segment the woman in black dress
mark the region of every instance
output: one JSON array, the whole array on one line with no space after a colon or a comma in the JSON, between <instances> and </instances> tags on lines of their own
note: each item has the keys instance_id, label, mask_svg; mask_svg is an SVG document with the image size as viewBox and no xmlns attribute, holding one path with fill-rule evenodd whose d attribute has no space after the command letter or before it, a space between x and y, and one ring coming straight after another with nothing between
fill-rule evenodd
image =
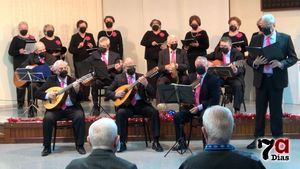
<instances>
[{"instance_id":1,"label":"woman in black dress","mask_svg":"<svg viewBox=\"0 0 300 169\"><path fill-rule=\"evenodd\" d=\"M246 46L248 46L248 41L246 35L242 32L239 31L239 29L241 25L241 20L237 17L234 16L234 17L229 18L228 22L229 26L229 32L225 32L222 36L223 37L225 36L230 38L232 42L232 47L236 48L239 51L244 54L246 50Z\"/></svg>"},{"instance_id":2,"label":"woman in black dress","mask_svg":"<svg viewBox=\"0 0 300 169\"><path fill-rule=\"evenodd\" d=\"M14 71L21 66L21 65L28 57L28 53L26 53L25 48L26 42L35 42L35 37L29 34L28 31L28 24L25 22L20 22L18 26L19 32L19 34L13 38L9 47L9 51L8 52L10 56L12 56L13 65ZM18 109L22 109L24 104L26 89L27 88L18 88L16 89L17 93L17 97ZM28 102L30 100L29 96L28 98Z\"/></svg>"},{"instance_id":3,"label":"woman in black dress","mask_svg":"<svg viewBox=\"0 0 300 169\"><path fill-rule=\"evenodd\" d=\"M54 26L50 24L46 24L43 29L43 30L45 36L39 40L45 45L47 53L52 55L55 59L56 60L63 59L62 56L66 51L62 51L62 43L59 37L58 36L54 36L54 30L55 32Z\"/></svg>"},{"instance_id":4,"label":"woman in black dress","mask_svg":"<svg viewBox=\"0 0 300 169\"><path fill-rule=\"evenodd\" d=\"M98 33L97 42L97 47L99 43L99 39L104 36L108 37L110 41L110 51L112 51L120 54L120 57L123 58L123 45L121 32L117 30L114 30L113 25L115 22L115 20L113 16L106 16L104 19L104 24L105 22L106 29L101 31Z\"/></svg>"},{"instance_id":5,"label":"woman in black dress","mask_svg":"<svg viewBox=\"0 0 300 169\"><path fill-rule=\"evenodd\" d=\"M167 48L166 42L168 35L167 31L163 30L161 30L161 21L160 21L157 19L153 19L150 24L150 28L151 26L152 30L147 31L144 35L140 43L143 46L145 46L145 56L144 56L147 62L147 69L148 71L157 66L158 65L159 51Z\"/></svg>"},{"instance_id":6,"label":"woman in black dress","mask_svg":"<svg viewBox=\"0 0 300 169\"><path fill-rule=\"evenodd\" d=\"M93 34L85 32L88 26L87 22L83 20L78 20L77 25L78 32L73 35L71 39L69 47L69 52L74 55L73 56L73 60L75 71L75 77L78 78L88 72L89 67L88 69L84 64L83 66L82 61L89 57L89 53L87 49L95 48L96 46ZM90 99L88 99L90 91L90 87L84 87L83 90L84 95L83 100L83 101L87 101Z\"/></svg>"},{"instance_id":7,"label":"woman in black dress","mask_svg":"<svg viewBox=\"0 0 300 169\"><path fill-rule=\"evenodd\" d=\"M189 18L189 24L192 29L188 32L186 34L185 39L194 39L194 42L191 43L187 45L184 45L183 48L188 51L187 52L189 64L189 74L191 74L195 73L195 67L194 62L195 64L195 59L199 56L205 56L207 53L206 49L207 50L209 47L209 38L206 31L200 28L201 24L201 20L200 20L199 16L194 15Z\"/></svg>"}]
</instances>

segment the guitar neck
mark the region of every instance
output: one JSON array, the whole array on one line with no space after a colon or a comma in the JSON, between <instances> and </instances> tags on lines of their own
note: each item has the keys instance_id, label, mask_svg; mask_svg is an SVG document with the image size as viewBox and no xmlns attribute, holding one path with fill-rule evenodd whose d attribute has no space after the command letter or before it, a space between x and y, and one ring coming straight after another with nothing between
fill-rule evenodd
<instances>
[{"instance_id":1,"label":"guitar neck","mask_svg":"<svg viewBox=\"0 0 300 169\"><path fill-rule=\"evenodd\" d=\"M73 87L73 83L70 84L66 87L62 89L59 91L58 90L58 94L61 94L67 91Z\"/></svg>"}]
</instances>

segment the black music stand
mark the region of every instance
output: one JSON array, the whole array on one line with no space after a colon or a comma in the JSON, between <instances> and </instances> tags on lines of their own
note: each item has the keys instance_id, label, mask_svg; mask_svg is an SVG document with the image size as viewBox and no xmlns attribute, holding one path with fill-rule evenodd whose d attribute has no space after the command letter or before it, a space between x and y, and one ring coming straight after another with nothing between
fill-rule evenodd
<instances>
[{"instance_id":1,"label":"black music stand","mask_svg":"<svg viewBox=\"0 0 300 169\"><path fill-rule=\"evenodd\" d=\"M30 90L31 94L30 99L30 103L26 109L23 113L24 115L27 111L28 112L32 110L34 114L35 113L39 110L37 106L34 102L33 89L33 83L36 83L45 82L45 78L43 73L41 72L33 72L33 70L32 69L22 68L17 68L16 70L18 77L19 75L19 80L28 82L29 84L30 82Z\"/></svg>"},{"instance_id":2,"label":"black music stand","mask_svg":"<svg viewBox=\"0 0 300 169\"><path fill-rule=\"evenodd\" d=\"M180 105L180 104L184 103L189 104L193 104L194 102L194 98L193 87L190 85L171 84L169 85L162 85L158 86L159 91L160 93L160 97L161 103L176 103ZM182 135L181 134L183 129L183 125L180 125L180 137L168 151L164 156L165 158L173 148L178 144L185 141ZM181 149L177 151L179 154L183 154L188 150L192 153L192 152L188 146L187 149Z\"/></svg>"}]
</instances>

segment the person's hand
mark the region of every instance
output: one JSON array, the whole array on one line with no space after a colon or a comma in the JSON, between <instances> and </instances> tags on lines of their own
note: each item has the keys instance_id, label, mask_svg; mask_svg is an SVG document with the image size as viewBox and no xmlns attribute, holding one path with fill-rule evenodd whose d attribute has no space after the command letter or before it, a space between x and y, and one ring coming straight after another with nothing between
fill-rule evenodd
<instances>
[{"instance_id":1,"label":"person's hand","mask_svg":"<svg viewBox=\"0 0 300 169\"><path fill-rule=\"evenodd\" d=\"M80 42L78 46L78 48L82 48L84 46L84 42Z\"/></svg>"},{"instance_id":2,"label":"person's hand","mask_svg":"<svg viewBox=\"0 0 300 169\"><path fill-rule=\"evenodd\" d=\"M170 64L166 65L165 66L165 70L167 70L170 74L173 70L173 66Z\"/></svg>"},{"instance_id":3,"label":"person's hand","mask_svg":"<svg viewBox=\"0 0 300 169\"><path fill-rule=\"evenodd\" d=\"M239 46L234 47L239 51L241 52L242 48Z\"/></svg>"},{"instance_id":4,"label":"person's hand","mask_svg":"<svg viewBox=\"0 0 300 169\"><path fill-rule=\"evenodd\" d=\"M50 100L54 100L56 98L57 94L57 92L50 92L48 93L47 93L49 101Z\"/></svg>"},{"instance_id":5,"label":"person's hand","mask_svg":"<svg viewBox=\"0 0 300 169\"><path fill-rule=\"evenodd\" d=\"M25 54L26 50L24 48L20 48L22 49L19 49L19 54Z\"/></svg>"},{"instance_id":6,"label":"person's hand","mask_svg":"<svg viewBox=\"0 0 300 169\"><path fill-rule=\"evenodd\" d=\"M75 81L74 83L73 81L73 87L76 92L79 91L80 87L80 82L79 81Z\"/></svg>"},{"instance_id":7,"label":"person's hand","mask_svg":"<svg viewBox=\"0 0 300 169\"><path fill-rule=\"evenodd\" d=\"M159 44L155 41L154 40L151 44L153 45L151 46L157 46Z\"/></svg>"},{"instance_id":8,"label":"person's hand","mask_svg":"<svg viewBox=\"0 0 300 169\"><path fill-rule=\"evenodd\" d=\"M184 46L183 49L187 51L189 48L189 46Z\"/></svg>"},{"instance_id":9,"label":"person's hand","mask_svg":"<svg viewBox=\"0 0 300 169\"><path fill-rule=\"evenodd\" d=\"M116 93L115 96L117 98L121 98L125 96L125 92L124 91L120 91Z\"/></svg>"},{"instance_id":10,"label":"person's hand","mask_svg":"<svg viewBox=\"0 0 300 169\"><path fill-rule=\"evenodd\" d=\"M268 62L266 58L262 56L260 56L256 57L256 58L253 63L253 64L258 66L261 65L267 64Z\"/></svg>"},{"instance_id":11,"label":"person's hand","mask_svg":"<svg viewBox=\"0 0 300 169\"><path fill-rule=\"evenodd\" d=\"M123 63L121 59L120 62L116 63L114 67L116 71L117 70L119 72L121 72L122 71Z\"/></svg>"},{"instance_id":12,"label":"person's hand","mask_svg":"<svg viewBox=\"0 0 300 169\"><path fill-rule=\"evenodd\" d=\"M199 45L198 41L196 41L190 44L190 45L194 47L198 47Z\"/></svg>"},{"instance_id":13,"label":"person's hand","mask_svg":"<svg viewBox=\"0 0 300 169\"><path fill-rule=\"evenodd\" d=\"M62 53L58 52L54 52L53 54L52 52L52 56L56 56L55 57L60 55Z\"/></svg>"},{"instance_id":14,"label":"person's hand","mask_svg":"<svg viewBox=\"0 0 300 169\"><path fill-rule=\"evenodd\" d=\"M87 45L89 48L93 48L93 45L89 42L88 41Z\"/></svg>"},{"instance_id":15,"label":"person's hand","mask_svg":"<svg viewBox=\"0 0 300 169\"><path fill-rule=\"evenodd\" d=\"M198 107L194 106L196 107L194 107L191 109L190 110L191 114L196 114L198 111Z\"/></svg>"},{"instance_id":16,"label":"person's hand","mask_svg":"<svg viewBox=\"0 0 300 169\"><path fill-rule=\"evenodd\" d=\"M143 76L142 76L140 77L139 77L138 81L143 85L146 87L148 84L148 83L147 79Z\"/></svg>"},{"instance_id":17,"label":"person's hand","mask_svg":"<svg viewBox=\"0 0 300 169\"><path fill-rule=\"evenodd\" d=\"M28 69L32 69L36 67L36 65L28 65L24 68Z\"/></svg>"},{"instance_id":18,"label":"person's hand","mask_svg":"<svg viewBox=\"0 0 300 169\"><path fill-rule=\"evenodd\" d=\"M282 63L280 61L276 60L272 60L271 62L270 60L270 63L272 67L273 68L277 68L275 67L282 68Z\"/></svg>"},{"instance_id":19,"label":"person's hand","mask_svg":"<svg viewBox=\"0 0 300 169\"><path fill-rule=\"evenodd\" d=\"M237 73L238 70L236 65L235 64L231 64L229 65L235 74L236 73Z\"/></svg>"},{"instance_id":20,"label":"person's hand","mask_svg":"<svg viewBox=\"0 0 300 169\"><path fill-rule=\"evenodd\" d=\"M162 48L162 50L167 48L167 45L166 44L162 44L160 47L161 50Z\"/></svg>"}]
</instances>

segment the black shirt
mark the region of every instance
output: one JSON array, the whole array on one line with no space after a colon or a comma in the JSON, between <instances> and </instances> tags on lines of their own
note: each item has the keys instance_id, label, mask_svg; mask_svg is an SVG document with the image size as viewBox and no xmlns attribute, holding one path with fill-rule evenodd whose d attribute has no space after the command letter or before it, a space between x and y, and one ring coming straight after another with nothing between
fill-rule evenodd
<instances>
[{"instance_id":1,"label":"black shirt","mask_svg":"<svg viewBox=\"0 0 300 169\"><path fill-rule=\"evenodd\" d=\"M206 51L209 47L209 38L206 31L204 30L202 30L197 33L193 33L190 31L186 33L185 39L190 39L194 38L198 41L199 45L198 47L189 46L189 48L187 52L188 55L197 56L203 56L207 54L207 51Z\"/></svg>"},{"instance_id":2,"label":"black shirt","mask_svg":"<svg viewBox=\"0 0 300 169\"><path fill-rule=\"evenodd\" d=\"M221 36L224 37L229 37L231 39L232 43L241 41L245 41L244 42L236 46L240 46L241 48L241 53L245 54L244 53L246 50L246 48L244 47L248 46L248 41L246 36L243 32L239 32L238 34L234 36L230 36L229 33L230 32L226 32ZM235 45L233 44L232 46L234 47Z\"/></svg>"},{"instance_id":3,"label":"black shirt","mask_svg":"<svg viewBox=\"0 0 300 169\"><path fill-rule=\"evenodd\" d=\"M73 61L76 62L80 62L89 57L89 54L87 50L88 49L90 48L87 45L88 42L92 44L94 49L96 46L95 41L93 35L94 34L88 33L87 32L84 38L81 37L79 33L77 33L72 36L69 47L69 51L72 55L73 53ZM83 42L83 41L85 37L85 42L83 47L82 48L78 48L79 43Z\"/></svg>"},{"instance_id":4,"label":"black shirt","mask_svg":"<svg viewBox=\"0 0 300 169\"><path fill-rule=\"evenodd\" d=\"M163 43L167 40L168 34L165 30L161 30L161 32L156 35L153 31L147 31L144 35L140 43L143 46L145 46L145 56L144 56L146 60L158 60L159 56L160 47L161 45L152 46L152 42L155 41L158 43Z\"/></svg>"},{"instance_id":5,"label":"black shirt","mask_svg":"<svg viewBox=\"0 0 300 169\"><path fill-rule=\"evenodd\" d=\"M123 58L123 45L121 32L117 30L109 31L105 31L103 30L98 33L97 42L97 47L99 44L99 39L104 36L109 38L110 42L110 46L109 50L120 54L120 57Z\"/></svg>"},{"instance_id":6,"label":"black shirt","mask_svg":"<svg viewBox=\"0 0 300 169\"><path fill-rule=\"evenodd\" d=\"M59 37L55 36L56 37L52 40L50 40L45 37L41 38L40 41L43 42L46 48L46 51L51 54L55 52L52 50L56 50L62 47L62 43Z\"/></svg>"}]
</instances>

